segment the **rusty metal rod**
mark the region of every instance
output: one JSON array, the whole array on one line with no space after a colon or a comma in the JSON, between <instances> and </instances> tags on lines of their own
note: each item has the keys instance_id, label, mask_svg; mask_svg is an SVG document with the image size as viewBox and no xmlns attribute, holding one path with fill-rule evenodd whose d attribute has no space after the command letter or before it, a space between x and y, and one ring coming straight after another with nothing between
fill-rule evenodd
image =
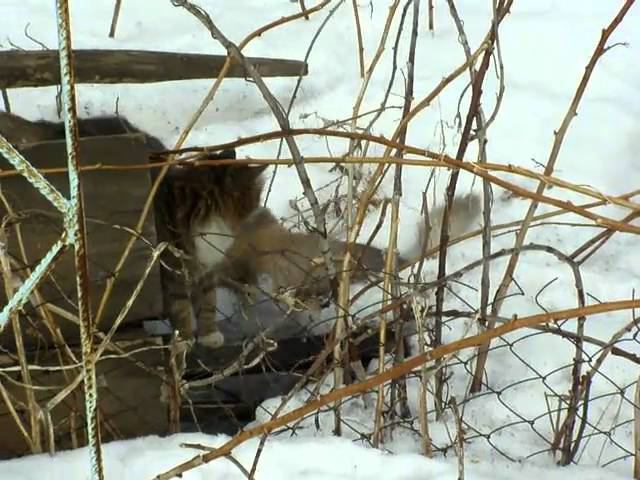
<instances>
[{"instance_id":1,"label":"rusty metal rod","mask_svg":"<svg viewBox=\"0 0 640 480\"><path fill-rule=\"evenodd\" d=\"M46 198L62 213L66 212L68 208L68 203L64 196L33 166L0 134L0 154L6 158L8 162L12 164L16 170L22 175Z\"/></svg>"},{"instance_id":2,"label":"rusty metal rod","mask_svg":"<svg viewBox=\"0 0 640 480\"><path fill-rule=\"evenodd\" d=\"M9 300L0 313L0 333L8 323L13 313L25 304L34 288L38 286L40 282L52 268L55 261L64 250L66 246L66 235L64 235L56 242L33 270L29 276ZM6 248L6 245L0 245L0 248Z\"/></svg>"},{"instance_id":3,"label":"rusty metal rod","mask_svg":"<svg viewBox=\"0 0 640 480\"><path fill-rule=\"evenodd\" d=\"M77 124L73 61L71 42L68 0L56 0L56 7L62 100L67 150L69 187L70 191L69 206L65 216L65 226L74 249L77 285L78 316L80 321L80 332L83 370L87 436L89 447L91 480L104 480L97 402L97 391L92 339L93 335L93 327L91 315L84 207L79 172L78 143L78 128Z\"/></svg>"}]
</instances>

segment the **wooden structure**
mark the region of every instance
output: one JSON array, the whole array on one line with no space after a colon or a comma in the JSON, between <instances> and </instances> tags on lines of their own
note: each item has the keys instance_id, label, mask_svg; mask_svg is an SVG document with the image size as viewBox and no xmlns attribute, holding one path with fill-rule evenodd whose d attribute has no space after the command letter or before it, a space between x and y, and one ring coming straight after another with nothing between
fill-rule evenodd
<instances>
[{"instance_id":1,"label":"wooden structure","mask_svg":"<svg viewBox=\"0 0 640 480\"><path fill-rule=\"evenodd\" d=\"M150 180L147 171L86 171L81 174L85 200L92 301L97 304L107 280L113 276L116 263L137 223L150 188ZM62 232L62 215L22 176L11 176L2 180L2 191L13 212L8 212L4 205L0 205L0 218L6 218L11 228L6 230L8 249L18 281L26 276L27 271L34 267ZM142 231L118 277L112 297L104 313L100 329L107 331L126 302L150 259L153 246L157 243L152 211L144 223ZM115 136L82 138L80 142L80 164L109 163L123 165L146 162L147 153L143 135L124 134ZM66 252L56 263L51 275L39 287L43 300L65 310L74 310L76 291L74 261L71 252ZM154 267L122 326L127 326L130 322L159 317L162 309L158 268ZM23 146L22 153L38 169L66 167L65 141L59 140ZM31 322L24 340L27 347L50 343L51 339L46 327L40 322ZM69 320L61 320L58 325L66 341L77 345L78 327ZM68 196L68 183L66 174L44 175L62 193ZM11 332L7 331L0 335L0 347L11 348ZM37 299L25 308L25 314L37 316ZM1 291L0 301L5 303L7 299ZM21 257L23 248L28 258Z\"/></svg>"},{"instance_id":2,"label":"wooden structure","mask_svg":"<svg viewBox=\"0 0 640 480\"><path fill-rule=\"evenodd\" d=\"M143 333L131 328L127 333L118 335L114 343L123 351L132 352L128 357L114 356L114 351L108 351L109 357L97 363L96 374L98 379L99 411L102 427L102 441L130 438L142 435L155 434L161 435L167 432L166 404L160 401L163 359L159 349L161 345L160 339L145 338ZM81 368L62 370L32 370L31 383L39 387L34 391L36 401L42 412L41 427L42 451L56 451L86 445L84 398L82 388L76 388L60 402L49 408L55 401L55 397L80 374ZM14 416L4 401L0 401L0 460L28 454L32 451L27 439L22 435ZM16 415L28 429L27 391L20 384L20 374L10 372L0 380L16 411ZM29 353L29 363L33 365L56 365L60 351L50 350ZM15 357L8 355L0 355L0 369L16 365ZM79 348L72 347L76 357L80 358ZM153 346L156 350L142 350ZM11 377L16 383L7 381Z\"/></svg>"},{"instance_id":3,"label":"wooden structure","mask_svg":"<svg viewBox=\"0 0 640 480\"><path fill-rule=\"evenodd\" d=\"M142 320L161 317L160 277L157 265L151 272L120 328L114 343L120 350L108 349L106 354L119 354L120 358L109 358L97 363L97 372L101 386L99 390L101 414L105 420L105 439L166 432L166 406L160 400L161 370L163 357L160 349L142 351L125 358L120 354L146 346L161 346L161 339L148 338L142 327ZM94 313L107 280L114 275L115 265L134 229L149 191L150 181L148 171L141 170L128 172L88 171L81 174L84 192L93 308ZM79 327L74 321L76 292L74 258L69 250L56 263L51 273L41 284L19 317L23 342L29 364L56 365L66 356L65 364L73 363L62 342L79 358ZM1 179L2 193L7 203L0 206L0 217L6 221L4 232L15 284L20 282L59 236L62 229L62 217L46 199L20 175ZM131 294L150 259L156 240L153 214L143 224L142 231L118 277L98 330L107 332ZM145 162L148 152L142 134L122 134L109 136L81 138L79 147L81 164L110 163L125 165ZM76 390L48 412L50 425L42 425L51 430L44 436L59 449L83 444L83 401L81 388ZM80 372L79 367L61 371L55 368L44 371L36 370L30 375L37 401L42 409ZM37 168L63 167L67 164L64 139L20 146L21 152ZM26 453L29 447L4 401L0 404L0 457ZM22 375L18 371L1 380L18 411L26 404L26 389L21 387ZM9 354L0 356L0 367L15 364L17 349L14 327L7 327L0 336L0 348ZM66 174L50 174L45 176L64 196L69 194ZM5 304L6 298L2 288L0 299ZM0 156L3 170L8 165ZM15 382L4 382L11 377Z\"/></svg>"},{"instance_id":4,"label":"wooden structure","mask_svg":"<svg viewBox=\"0 0 640 480\"><path fill-rule=\"evenodd\" d=\"M84 398L78 386L81 377L78 327L74 317L76 292L75 271L71 254L63 256L20 314L20 339L26 350L24 358L29 366L47 366L31 370L28 382L23 375L15 329L8 326L0 337L0 460L36 451L52 451L84 445ZM102 441L168 432L169 422L163 394L166 390L167 334L147 328L154 323L164 325L159 268L154 266L140 293L97 364L99 411L102 423ZM191 403L182 406L182 429L232 433L252 419L257 405L264 399L286 393L325 346L324 337L310 335L303 329L285 328L270 336L278 341L278 348L265 354L262 362L236 376L227 377L212 386L189 390ZM90 170L80 174L84 192L89 254L92 308L95 312L107 280L115 275L114 268L140 216L151 183L148 170ZM0 177L0 213L6 251L12 267L14 289L58 237L62 227L62 216L21 176ZM125 51L75 51L76 79L79 83L135 83L216 77L226 57L221 56ZM101 343L142 275L157 241L152 210L123 268L117 274L116 284L96 332L95 344ZM147 135L126 130L79 139L80 164L142 164L147 160L150 148ZM0 52L0 88L43 86L59 83L58 52ZM234 362L242 351L242 341L257 334L261 326L231 322L221 328L231 343L215 351L195 351L187 364L190 379L208 374L198 366L205 363L213 372ZM18 146L25 157L38 169L66 166L66 152L64 138ZM294 76L307 74L306 63L288 60L250 59L263 76ZM35 450L29 439L29 404L35 404L38 414L40 446ZM64 194L68 194L67 175L47 173L46 178ZM364 358L369 358L378 352L376 334L359 348ZM235 63L227 76L244 77L244 69ZM7 169L7 162L0 157L0 169ZM0 289L0 301L7 301L4 289ZM289 319L298 327L301 319ZM25 388L26 382L38 389Z\"/></svg>"},{"instance_id":5,"label":"wooden structure","mask_svg":"<svg viewBox=\"0 0 640 480\"><path fill-rule=\"evenodd\" d=\"M79 336L75 304L76 292L75 271L71 254L67 253L57 261L52 272L39 287L19 316L20 332L9 325L0 335L0 460L36 451L52 451L84 445L84 402L81 383ZM165 434L168 428L167 405L162 398L166 361L165 337L145 331L146 319L162 323L160 277L157 265L151 271L140 293L97 364L99 410L102 441L152 434ZM82 172L88 241L92 308L95 312L107 279L113 278L115 265L138 220L149 191L149 171L98 171ZM4 220L0 241L13 270L12 289L16 287L58 236L62 227L62 218L22 176L0 177L0 219ZM216 77L226 60L225 56L143 51L75 50L75 82L80 83L145 83ZM227 379L208 394L194 392L205 409L199 411L200 420L225 418L229 429L228 406L244 415L243 423L249 420L256 405L264 398L284 392L292 385L291 381L272 380L255 370L253 375L239 379ZM99 346L142 274L157 242L153 215L151 211L124 266L117 274L117 282L98 326L95 341ZM0 51L0 89L56 85L60 82L58 51ZM79 139L80 164L140 164L146 162L149 153L144 134L123 131ZM65 140L61 137L16 147L37 169L66 166ZM307 66L303 61L249 58L263 77L307 75ZM240 345L228 345L204 359L211 366L222 365L237 357L241 349ZM47 179L64 194L68 193L67 174L47 174ZM293 365L284 349L270 353L269 359L289 368ZM244 68L234 62L227 73L228 78L245 78ZM38 448L32 443L34 409L37 413ZM0 169L12 168L0 155ZM25 354L20 356L17 335L24 346ZM0 301L7 301L4 287L0 289ZM215 419L213 431L224 429ZM185 416L187 430L194 426ZM319 339L314 345L319 349L323 342ZM213 411L209 407L213 402L219 406ZM25 365L29 373L28 381L24 376Z\"/></svg>"}]
</instances>

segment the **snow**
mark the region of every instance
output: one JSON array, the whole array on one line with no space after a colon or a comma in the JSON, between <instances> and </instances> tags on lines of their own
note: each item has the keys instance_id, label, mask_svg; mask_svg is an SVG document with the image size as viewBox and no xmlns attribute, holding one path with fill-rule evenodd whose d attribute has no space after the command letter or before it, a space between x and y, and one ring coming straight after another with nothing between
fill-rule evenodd
<instances>
[{"instance_id":1,"label":"snow","mask_svg":"<svg viewBox=\"0 0 640 480\"><path fill-rule=\"evenodd\" d=\"M636 365L618 357L608 356L591 386L589 439L582 443L578 466L559 469L545 451L552 434L544 396L568 392L574 347L567 339L528 332L510 334L490 356L486 374L493 392L472 397L464 403L468 442L465 446L465 478L583 478L629 478L632 468L634 383L638 374ZM517 165L541 172L559 126L603 28L613 17L622 2L539 0L535 2L516 2L500 30L506 90L498 117L489 130L488 157L491 162ZM636 189L640 183L637 161L640 148L640 9L633 7L609 41L629 44L611 49L599 62L561 150L555 174L560 178L615 196ZM383 477L391 479L457 478L455 453L429 460L418 455L419 443L413 434L401 431L386 447L394 456L366 447L353 432L342 439L331 437L332 417L324 413L317 432L313 418L304 421L296 437L281 435L268 440L256 478L334 479ZM115 39L107 38L113 1L71 2L74 47L79 48L132 48L210 53L225 53L196 20L167 1L124 1ZM303 81L289 119L294 127L321 127L327 122L348 118L360 88L351 2L344 2L328 22L309 56L310 73ZM147 85L79 85L78 102L81 117L114 112L117 98L119 113L171 146L206 94L211 82L204 80ZM234 79L226 81L188 139L186 145L210 145L277 129L277 124L253 84ZM184 434L161 439L154 437L109 443L104 447L107 479L149 478L198 453L178 445L183 442L221 445L226 437ZM576 306L573 278L567 266L542 253L524 253L515 276L524 294L508 298L501 313L504 317L542 312ZM581 270L589 303L630 298L640 285L637 237L619 232ZM465 60L445 3L436 1L435 34L427 33L424 1L416 62L415 99L422 99L442 78ZM463 74L411 123L406 143L454 155L461 134L455 122L459 97L469 78ZM54 3L37 0L0 0L0 47L38 48L22 32L28 22L30 34L51 48L56 46ZM245 0L241 2L199 1L230 39L237 42L260 25L297 11L298 2ZM82 450L0 462L0 478L32 479L87 478L87 454ZM306 21L298 21L270 32L248 44L246 55L302 59L314 34L328 13L326 9ZM430 172L417 166L405 168L399 246L402 253L415 244L421 194ZM547 225L531 229L527 240L547 244L569 254L599 231L589 226ZM56 119L53 88L10 90L13 111L28 118ZM359 2L367 64L372 60L391 1ZM473 50L491 24L491 1L470 0L456 3ZM303 193L293 168L280 168L267 205L282 218L295 214L289 202ZM366 94L361 113L378 108L389 79L395 20L387 47ZM404 78L398 71L387 110L373 127L373 133L390 137L399 120ZM585 334L605 341L631 319L628 312L589 317ZM521 219L529 204L495 189L494 224ZM342 155L347 141L307 136L295 139L305 156ZM244 478L242 473L226 459L185 474L185 478ZM353 399L346 405L348 420L371 432L371 407L376 399L371 395L368 402ZM464 352L450 369L452 391L460 401L467 387L470 352ZM478 238L451 249L449 272L480 257ZM439 422L429 417L435 445L447 444L456 427L451 417ZM270 157L278 152L278 141L241 147L238 156ZM267 79L267 84L286 107L296 79ZM499 83L491 70L485 83L483 109L491 113ZM327 166L307 166L315 188L337 178ZM234 450L235 457L249 468L257 446L253 439ZM467 322L456 320L444 334L453 341L469 330ZM478 292L455 284L454 292L472 305L478 305ZM591 201L555 187L547 194L578 203ZM439 201L449 172L436 170L436 194L429 197ZM640 354L635 327L621 346L631 353ZM409 40L409 22L398 53L399 66L404 69ZM507 258L492 263L492 285L499 283ZM514 234L495 236L493 250L512 246ZM471 175L462 173L458 192L467 192L475 182ZM627 213L615 206L595 210L614 219ZM479 286L479 270L463 277L465 285ZM385 246L389 229L388 221L373 244ZM534 189L535 181L504 175L519 185ZM410 380L410 404L416 412L416 384ZM375 210L365 224L365 236L378 220ZM563 215L558 221L586 223L575 215ZM601 350L587 344L585 351L595 359ZM322 201L333 195L333 187L318 192ZM447 303L453 308L466 308L452 296ZM390 195L392 180L387 178L381 190ZM535 299L541 288L557 276L558 280ZM465 156L469 161L477 158L474 144ZM307 398L299 393L291 403L300 406ZM280 399L271 399L262 407L275 409ZM426 275L434 275L437 266L429 262ZM368 155L379 155L383 148L372 146ZM459 109L465 115L468 94ZM258 420L268 418L259 408ZM571 320L563 328L576 329ZM372 301L368 296L356 308ZM542 204L539 213L551 210Z\"/></svg>"},{"instance_id":2,"label":"snow","mask_svg":"<svg viewBox=\"0 0 640 480\"><path fill-rule=\"evenodd\" d=\"M384 478L390 480L415 480L429 478L443 480L458 479L456 462L431 459L413 453L388 454L378 450L363 447L341 438L303 438L267 440L256 471L256 478L263 480L328 480ZM191 446L195 444L215 448L221 446L228 437L199 434L178 434L167 438L145 437L106 444L104 449L105 473L108 479L129 480L148 479L203 452ZM87 476L87 453L85 448L57 454L53 460L45 453L0 464L0 478L23 480L39 479L44 480L86 480ZM506 480L514 478L533 478L543 474L545 479L577 478L589 480L628 478L607 473L606 477L601 469L572 466L566 469L544 469L500 461L491 463L468 461L464 477L470 480ZM245 475L230 460L220 459L183 474L185 480L223 478L227 480L246 479ZM244 443L234 450L234 458L249 471L260 439L254 439Z\"/></svg>"}]
</instances>

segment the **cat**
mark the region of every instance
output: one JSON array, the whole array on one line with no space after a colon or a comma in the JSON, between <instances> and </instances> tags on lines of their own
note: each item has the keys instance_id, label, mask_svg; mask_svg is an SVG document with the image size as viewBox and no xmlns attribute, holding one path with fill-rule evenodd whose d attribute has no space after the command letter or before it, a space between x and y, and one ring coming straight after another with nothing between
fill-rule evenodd
<instances>
[{"instance_id":1,"label":"cat","mask_svg":"<svg viewBox=\"0 0 640 480\"><path fill-rule=\"evenodd\" d=\"M260 278L266 276L271 280L272 293L277 300L283 292L292 293L304 308L316 309L325 305L335 293L335 283L328 278L319 233L293 233L281 225L269 209L260 205L263 187L262 173L268 165L254 166L233 163L224 165L196 165L172 166L161 182L154 204L158 240L167 242L177 248L164 251L161 257L162 269L163 308L173 328L191 345L196 342L211 349L224 345L224 338L216 323L216 288L223 284L242 296L246 293L245 286L258 287ZM41 121L31 122L14 115L0 112L0 131L11 143L27 143L64 138L63 124ZM122 133L143 133L148 151L167 150L160 140L140 130L123 117L108 116L77 120L80 136L106 135ZM379 276L385 265L383 250L356 242L351 247L351 278L355 281L366 279L371 274ZM456 198L452 207L450 233L453 238L467 231L479 214L481 202L477 196ZM420 227L420 239L429 245L438 244L443 209L437 206L430 214L432 228ZM340 272L347 243L329 238L328 242L336 271ZM237 154L233 149L207 155L210 160L235 159ZM399 257L398 264L405 264L406 260ZM152 178L156 178L157 170L152 170ZM192 328L196 318L197 329Z\"/></svg>"},{"instance_id":2,"label":"cat","mask_svg":"<svg viewBox=\"0 0 640 480\"><path fill-rule=\"evenodd\" d=\"M215 348L225 343L216 321L216 289L222 285L233 291L243 304L261 285L261 279L266 277L271 284L267 292L276 302L283 300L293 307L317 312L335 297L335 283L327 274L322 248L323 243L319 233L291 232L282 225L268 208L259 206L263 187L262 173L266 167L231 164L216 167L198 166L175 169L165 179L162 205L170 211L157 214L159 235L173 234L166 237L188 255L166 272L183 272L183 281L173 278L166 285L165 297L169 302L170 317L187 339L195 338L190 318L197 318L197 343L207 347ZM355 242L349 247L351 252L350 273L353 281L363 281L370 277L379 278L385 267L385 254L380 248ZM452 205L450 235L454 238L466 232L479 216L481 203L477 194L465 197L456 197ZM431 230L424 226L420 228L420 240L432 245L439 243L440 225L443 207L435 207L430 213ZM339 273L343 267L343 258L348 243L328 238L334 270ZM225 151L213 155L217 158L235 158L235 151ZM397 264L406 264L407 260L399 256ZM165 225L172 225L173 231L167 231Z\"/></svg>"},{"instance_id":3,"label":"cat","mask_svg":"<svg viewBox=\"0 0 640 480\"><path fill-rule=\"evenodd\" d=\"M217 326L216 317L216 291L219 281L219 267L224 261L226 252L232 245L241 226L259 206L263 185L261 173L268 165L254 166L228 164L219 166L208 165L177 167L170 170L161 183L159 194L160 201L156 202L156 223L159 240L167 241L185 253L179 258L170 254L162 255L165 265L163 282L165 306L173 327L178 329L183 339L211 348L220 347L225 341ZM226 150L219 153L208 154L207 159L236 159L235 150ZM193 329L192 318L197 318L197 336Z\"/></svg>"}]
</instances>

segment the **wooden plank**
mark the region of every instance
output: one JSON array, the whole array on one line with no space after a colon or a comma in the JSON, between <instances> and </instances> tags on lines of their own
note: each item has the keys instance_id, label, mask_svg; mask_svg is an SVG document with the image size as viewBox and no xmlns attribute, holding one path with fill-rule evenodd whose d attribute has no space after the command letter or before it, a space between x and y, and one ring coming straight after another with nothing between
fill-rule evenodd
<instances>
[{"instance_id":1,"label":"wooden plank","mask_svg":"<svg viewBox=\"0 0 640 480\"><path fill-rule=\"evenodd\" d=\"M86 171L81 174L87 221L91 304L95 312L107 280L112 276L115 265L131 235L125 228L134 229L150 189L149 172L142 171ZM30 268L34 266L60 235L62 228L61 216L42 195L21 176L2 179L2 191L15 213L22 217L18 223L11 221L7 230L9 253L14 259L21 260L16 227L20 227ZM127 134L110 136L81 138L79 144L80 164L117 163L122 165L145 163L148 151L142 134ZM110 301L105 310L100 329L106 331L130 296L151 256L151 247L141 240L136 242L126 263L120 272ZM57 261L52 275L45 280L40 289L45 301L76 314L74 303L77 295L73 253L67 250ZM124 322L135 322L162 315L162 298L158 269L156 264ZM66 148L63 139L23 146L22 153L37 168L66 167ZM48 343L49 335L32 303L25 305L23 318L24 343L29 347ZM71 344L78 342L79 328L69 321L54 315L66 339ZM153 245L157 242L152 212L146 220L140 235ZM68 196L68 183L66 175L51 175L45 176L63 195ZM0 336L0 346L13 350L13 332L8 327ZM0 291L0 305L6 303L3 287ZM4 207L0 205L0 218L4 218L7 213ZM0 167L8 166L8 162L0 155ZM16 267L16 273L24 279L25 272Z\"/></svg>"},{"instance_id":2,"label":"wooden plank","mask_svg":"<svg viewBox=\"0 0 640 480\"><path fill-rule=\"evenodd\" d=\"M104 84L125 83L147 83L194 79L214 78L219 74L226 59L226 55L217 55L129 50L74 50L75 74L76 83ZM58 50L48 50L26 51L10 50L0 52L0 88L38 87L56 85L60 83ZM305 62L295 60L248 57L262 77L292 77L308 74L308 68ZM242 65L234 61L226 76L232 78L243 78L247 75Z\"/></svg>"},{"instance_id":3,"label":"wooden plank","mask_svg":"<svg viewBox=\"0 0 640 480\"><path fill-rule=\"evenodd\" d=\"M163 435L168 431L167 406L161 400L161 379L138 366L134 361L141 362L152 370L160 368L164 363L162 350L140 350L144 346L157 346L155 341L140 339L134 343L116 338L114 342L130 354L129 358L109 358L99 361L97 365L98 391L98 406L103 424L101 431L102 441L130 438L152 434ZM72 433L83 446L85 439L84 406L83 391L80 385L75 391L51 410L51 418L54 428L55 445L57 450L72 448ZM28 454L28 447L6 405L0 397L0 460ZM32 370L32 380L39 388L34 390L38 404L43 406L66 386L79 372L78 370L68 370L66 378L61 371ZM25 403L25 389L20 386L19 372L7 373L16 382L2 381L12 399ZM28 360L41 365L57 365L56 353L51 351ZM0 355L0 366L15 365L15 361L7 355ZM47 440L42 441L46 449ZM75 352L79 357L80 353L76 348ZM28 418L23 411L22 418ZM73 415L75 423L70 422Z\"/></svg>"}]
</instances>

